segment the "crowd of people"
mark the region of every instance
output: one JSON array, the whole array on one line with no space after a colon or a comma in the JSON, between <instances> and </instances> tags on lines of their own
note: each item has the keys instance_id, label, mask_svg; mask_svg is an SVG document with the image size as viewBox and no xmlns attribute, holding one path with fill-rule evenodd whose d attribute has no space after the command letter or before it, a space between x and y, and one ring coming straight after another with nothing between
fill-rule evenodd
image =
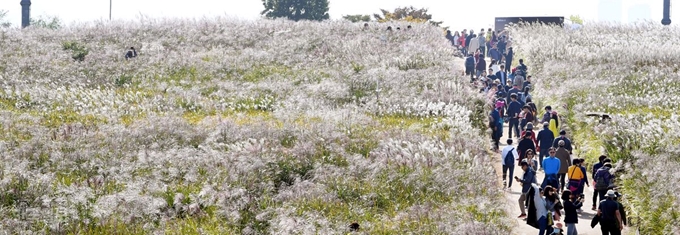
<instances>
[{"instance_id":1,"label":"crowd of people","mask_svg":"<svg viewBox=\"0 0 680 235\"><path fill-rule=\"evenodd\" d=\"M619 235L627 222L624 207L618 200L621 196L614 183L614 172L611 159L603 155L590 171L590 181L585 159L573 157L573 143L567 136L567 131L561 128L564 124L557 112L550 106L544 107L542 115L538 113L537 107L530 94L532 89L532 76L528 74L528 67L521 58L518 65L512 69L512 47L506 47L509 43L509 36L504 33L499 35L490 29L485 34L483 28L478 36L471 29L469 34L465 30L451 34L449 30L446 37L452 44L468 55L465 61L466 74L470 76L471 82L480 88L480 92L485 93L492 105L489 117L489 126L492 133L493 151L500 152L502 165L503 187L509 190L514 180L523 186L518 203L521 213L518 217L539 230L537 234L578 234L576 227L583 205L586 201L584 191L586 186L593 187L592 210L597 212L590 224L599 223L603 234ZM507 144L503 149L499 149L505 122L509 125ZM523 172L523 177L513 177L515 166L519 166ZM536 172L544 171L544 178L539 182ZM485 60L488 55L491 62L488 66ZM542 129L535 132L535 127L542 125ZM567 226L564 230L560 220ZM486 48L491 48L487 53Z\"/></svg>"}]
</instances>

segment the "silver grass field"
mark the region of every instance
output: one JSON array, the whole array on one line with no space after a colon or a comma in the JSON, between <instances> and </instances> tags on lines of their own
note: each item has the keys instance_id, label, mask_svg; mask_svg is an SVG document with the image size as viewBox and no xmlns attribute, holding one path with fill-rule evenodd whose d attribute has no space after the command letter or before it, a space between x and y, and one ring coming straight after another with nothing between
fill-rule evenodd
<instances>
[{"instance_id":1,"label":"silver grass field","mask_svg":"<svg viewBox=\"0 0 680 235\"><path fill-rule=\"evenodd\" d=\"M386 24L362 32L360 25L343 22L240 21L231 19L218 18L197 20L143 19L134 22L86 23L58 30L38 29L0 31L0 232L17 234L347 234L351 222L360 224L359 234L508 234L514 222L504 210L506 206L492 165L497 159L488 153L485 96L470 88L440 28L415 24L412 31L385 32ZM618 124L656 121L649 131L672 127L677 141L678 126L645 115L632 113ZM678 94L675 86L649 86L646 103L674 105L668 92L651 92L662 87ZM674 55L654 46L652 55L640 54L614 58L596 68L604 70L616 61L630 62L636 55L651 59ZM576 80L563 88L554 87L558 99L580 84L589 89L596 89ZM602 134L618 133L619 141L638 132L615 126ZM127 61L122 56L131 45L137 48L140 57ZM644 101L620 95L623 99L618 105L628 107ZM662 70L649 70L649 75L635 79L657 79ZM652 169L661 162L642 161L640 169ZM600 99L590 98L584 105L608 104ZM586 58L585 48L575 48L572 53ZM557 65L570 74L569 65L565 61ZM594 59L617 52L593 53ZM552 51L546 51L536 56L549 56ZM666 100L653 98L663 94Z\"/></svg>"}]
</instances>

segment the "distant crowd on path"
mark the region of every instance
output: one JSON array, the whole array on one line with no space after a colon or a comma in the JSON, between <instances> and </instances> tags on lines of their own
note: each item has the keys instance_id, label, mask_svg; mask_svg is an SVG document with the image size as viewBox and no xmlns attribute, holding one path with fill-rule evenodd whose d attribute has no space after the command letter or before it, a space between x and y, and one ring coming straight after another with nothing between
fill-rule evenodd
<instances>
[{"instance_id":1,"label":"distant crowd on path","mask_svg":"<svg viewBox=\"0 0 680 235\"><path fill-rule=\"evenodd\" d=\"M450 30L447 31L446 37L454 47L456 47L466 57L465 66L465 74L471 77L471 83L477 79L484 78L489 75L494 75L499 76L498 72L503 71L507 74L512 66L513 58L514 54L508 37L507 32L496 32L490 28L486 31L482 28L478 34L475 34L473 29L468 33L466 28L460 32L457 31L452 34ZM487 69L486 57L490 58L490 62ZM501 84L505 84L507 77L503 77ZM518 74L517 76L525 77L527 75Z\"/></svg>"},{"instance_id":2,"label":"distant crowd on path","mask_svg":"<svg viewBox=\"0 0 680 235\"><path fill-rule=\"evenodd\" d=\"M548 234L562 234L561 219L566 225L566 235L577 234L578 214L584 212L580 209L585 201L584 188L590 184L584 158L574 158L572 142L567 136L567 131L560 128L564 125L557 112L550 106L545 106L543 115L539 114L530 94L531 88L531 77L524 62L521 58L517 67L511 69L511 74L507 76L508 68L501 64L495 74L492 68L488 69L489 73L477 81L481 91L487 94L492 105L489 117L489 126L492 132L493 150L500 153L503 171L503 187L509 190L514 180L522 184L522 191L518 202L521 213L518 218L526 220L529 225L539 229L539 235ZM592 210L597 211L594 221L599 223L603 234L618 235L626 224L626 215L623 205L617 200L622 196L617 191L611 159L603 155L599 157L599 162L593 166L590 177L593 181L594 192L592 200ZM499 147L505 123L509 123L507 145L501 151ZM515 165L519 165L524 173L522 178L517 177L513 178ZM539 185L536 172L543 171L545 176ZM543 127L538 133L534 133L534 127L539 125ZM482 53L478 63L484 60ZM517 142L513 142L513 132L516 138Z\"/></svg>"}]
</instances>

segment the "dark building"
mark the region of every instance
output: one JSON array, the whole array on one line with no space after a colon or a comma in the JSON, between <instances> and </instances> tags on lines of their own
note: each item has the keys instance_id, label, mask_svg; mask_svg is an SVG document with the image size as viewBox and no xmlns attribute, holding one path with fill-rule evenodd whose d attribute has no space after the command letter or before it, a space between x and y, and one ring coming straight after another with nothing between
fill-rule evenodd
<instances>
[{"instance_id":1,"label":"dark building","mask_svg":"<svg viewBox=\"0 0 680 235\"><path fill-rule=\"evenodd\" d=\"M506 25L512 23L516 24L520 22L525 22L534 23L538 22L546 24L554 24L563 27L564 25L564 17L495 17L495 31L503 31Z\"/></svg>"}]
</instances>

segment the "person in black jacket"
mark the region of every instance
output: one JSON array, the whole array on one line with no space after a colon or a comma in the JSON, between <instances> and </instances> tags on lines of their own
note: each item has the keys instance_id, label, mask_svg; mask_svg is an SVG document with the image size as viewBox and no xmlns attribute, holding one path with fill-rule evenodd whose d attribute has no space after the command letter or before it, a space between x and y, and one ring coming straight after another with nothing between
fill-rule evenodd
<instances>
[{"instance_id":1,"label":"person in black jacket","mask_svg":"<svg viewBox=\"0 0 680 235\"><path fill-rule=\"evenodd\" d=\"M528 133L525 133L524 137L518 144L517 148L519 155L520 161L525 158L525 153L526 155L527 150L531 149L535 154L536 150L534 142L531 137L531 132L526 132Z\"/></svg>"},{"instance_id":2,"label":"person in black jacket","mask_svg":"<svg viewBox=\"0 0 680 235\"><path fill-rule=\"evenodd\" d=\"M627 219L626 215L625 208L621 202L620 203L620 199L622 195L617 191L615 191L616 197L613 199L618 203L619 207L619 211L621 216L621 218L623 225L627 226Z\"/></svg>"},{"instance_id":3,"label":"person in black jacket","mask_svg":"<svg viewBox=\"0 0 680 235\"><path fill-rule=\"evenodd\" d=\"M510 71L512 67L512 60L514 55L513 48L509 46L507 54L505 56L505 62L506 62L505 66L506 72L510 72Z\"/></svg>"},{"instance_id":4,"label":"person in black jacket","mask_svg":"<svg viewBox=\"0 0 680 235\"><path fill-rule=\"evenodd\" d=\"M135 48L134 47L130 47L130 51L129 49L125 55L125 58L126 60L137 57L137 53Z\"/></svg>"},{"instance_id":5,"label":"person in black jacket","mask_svg":"<svg viewBox=\"0 0 680 235\"><path fill-rule=\"evenodd\" d=\"M578 224L578 215L577 210L582 207L583 199L582 197L576 198L574 194L568 190L564 190L561 197L563 201L564 211L565 211L564 222L567 227L567 235L577 235L578 233L576 227L577 222Z\"/></svg>"}]
</instances>

